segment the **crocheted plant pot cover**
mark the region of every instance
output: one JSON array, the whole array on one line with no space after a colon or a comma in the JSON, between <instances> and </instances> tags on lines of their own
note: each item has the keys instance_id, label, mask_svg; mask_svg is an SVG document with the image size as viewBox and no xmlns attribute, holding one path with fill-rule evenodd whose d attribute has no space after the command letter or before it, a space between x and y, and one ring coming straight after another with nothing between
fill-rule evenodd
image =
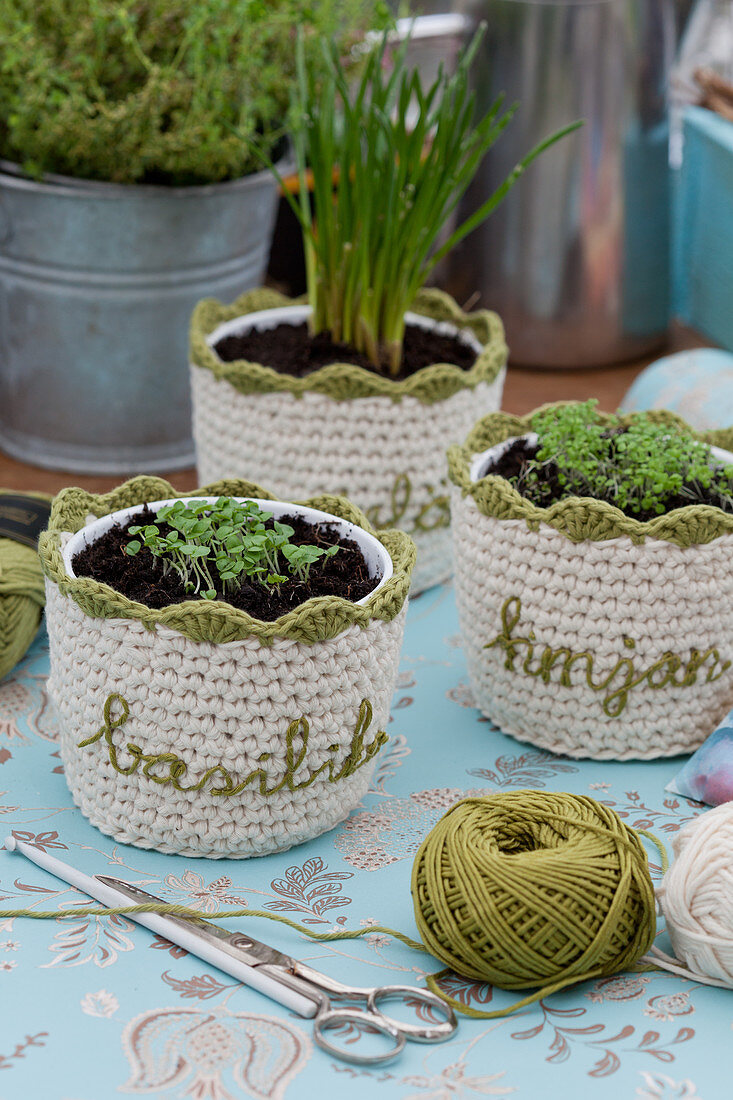
<instances>
[{"instance_id":1,"label":"crocheted plant pot cover","mask_svg":"<svg viewBox=\"0 0 733 1100\"><path fill-rule=\"evenodd\" d=\"M93 579L68 577L61 554L64 542L92 519L131 505L179 496L226 495L275 499L256 485L239 481L220 482L192 494L177 494L166 481L139 476L103 497L70 488L57 495L40 551L47 579L47 619L51 656L50 693L58 714L65 776L75 802L94 825L121 842L192 856L244 857L282 850L322 833L346 817L367 790L385 734L398 663L415 545L401 532L374 532L361 512L344 499L324 496L306 503L365 527L389 550L394 574L360 606L336 596L312 599L273 622L263 622L221 601L192 600L156 611L132 601Z\"/></svg>"},{"instance_id":2,"label":"crocheted plant pot cover","mask_svg":"<svg viewBox=\"0 0 733 1100\"><path fill-rule=\"evenodd\" d=\"M471 459L500 442L530 432L530 419L498 414L480 420L463 445L449 451L456 598L471 685L477 706L506 733L556 753L600 759L652 758L692 752L733 706L733 516L702 504L679 509L643 524L605 503L575 497L541 509L522 497L507 480L494 474L471 480ZM732 443L731 432L712 432L697 437L722 447ZM670 412L654 412L655 421L683 423Z\"/></svg>"},{"instance_id":3,"label":"crocheted plant pot cover","mask_svg":"<svg viewBox=\"0 0 733 1100\"><path fill-rule=\"evenodd\" d=\"M223 363L206 340L220 325L256 311L294 304L290 300L268 289L246 293L230 306L206 299L195 309L191 329L191 364L194 432L200 481L241 475L266 484L285 499L299 499L328 490L342 493L357 503L377 527L397 527L412 535L419 551L412 587L413 594L451 576L449 503L445 451L449 443L462 441L478 415L499 409L507 355L501 320L491 312L463 313L451 298L435 290L423 290L414 304L415 312L474 335L483 349L472 370L438 364L421 369L405 381L394 381L354 365L332 364L299 379L244 360ZM307 318L308 309L298 310L297 323Z\"/></svg>"}]
</instances>

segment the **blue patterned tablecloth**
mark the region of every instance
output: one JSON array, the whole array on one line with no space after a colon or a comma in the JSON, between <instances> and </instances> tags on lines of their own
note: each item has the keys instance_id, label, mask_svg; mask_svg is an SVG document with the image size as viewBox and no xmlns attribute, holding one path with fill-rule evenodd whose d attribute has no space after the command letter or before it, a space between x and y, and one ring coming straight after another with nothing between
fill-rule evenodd
<instances>
[{"instance_id":1,"label":"blue patterned tablecloth","mask_svg":"<svg viewBox=\"0 0 733 1100\"><path fill-rule=\"evenodd\" d=\"M485 1096L551 1097L632 1100L719 1100L733 1092L733 994L660 973L629 974L586 983L499 1021L462 1018L455 1039L439 1047L409 1044L401 1059L383 1069L365 1070L335 1060L313 1046L310 1024L124 918L74 918L73 909L84 903L80 895L18 856L0 850L0 907L57 908L68 915L60 921L0 920L0 1100L102 1100L124 1094L202 1100L331 1098L347 1093L352 1100L471 1100ZM161 855L114 843L90 826L71 802L60 766L54 721L44 689L49 657L43 633L17 671L0 685L0 838L11 831L90 873L113 873L171 901L187 903L214 917L229 907L249 906L284 913L320 931L383 923L415 934L409 885L412 856L427 831L452 802L463 795L529 787L589 794L614 808L631 825L652 831L667 841L702 807L664 792L681 760L642 764L577 762L534 750L501 734L474 709L465 671L452 592L447 586L422 595L411 606L389 733L392 738L381 755L372 790L347 822L319 839L279 855L247 861L208 861ZM253 933L330 974L356 984L420 982L432 961L381 934L322 946L269 921L250 922ZM447 983L452 993L471 1005L499 1007L516 998L484 985L456 979Z\"/></svg>"}]
</instances>

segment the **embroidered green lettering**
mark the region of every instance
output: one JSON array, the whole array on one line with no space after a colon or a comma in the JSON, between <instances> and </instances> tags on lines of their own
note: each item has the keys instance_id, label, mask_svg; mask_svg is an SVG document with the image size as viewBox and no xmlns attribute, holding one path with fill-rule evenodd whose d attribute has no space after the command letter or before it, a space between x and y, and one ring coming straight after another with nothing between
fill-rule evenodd
<instances>
[{"instance_id":1,"label":"embroidered green lettering","mask_svg":"<svg viewBox=\"0 0 733 1100\"><path fill-rule=\"evenodd\" d=\"M389 510L385 516L381 505L374 506L365 513L375 527L399 527L408 533L425 532L446 528L450 526L450 503L448 494L444 492L447 483L444 478L437 487L429 484L420 485L421 492L427 494L428 499L418 510L411 524L402 522L410 509L413 493L412 483L407 473L401 473L397 476L390 492Z\"/></svg>"},{"instance_id":2,"label":"embroidered green lettering","mask_svg":"<svg viewBox=\"0 0 733 1100\"><path fill-rule=\"evenodd\" d=\"M121 764L119 751L113 740L114 731L124 726L130 715L129 705L121 695L113 693L106 700L103 711L104 721L97 733L77 743L80 749L105 739L110 765L121 775L133 775L142 766L141 774L154 783L184 792L207 790L213 797L235 796L254 784L262 796L269 797L286 788L293 791L306 789L326 772L328 782L332 783L349 777L371 760L388 740L387 732L379 731L368 746L364 745L365 735L372 722L372 707L368 700L362 700L348 753L336 772L336 758L341 746L333 744L328 747L329 758L311 771L304 771L309 749L310 727L308 720L302 717L291 722L285 733L285 772L279 782L270 787L267 769L259 766L238 783L222 763L209 768L198 781L186 785L184 781L188 774L188 764L173 752L149 754L130 741L124 747L131 758L130 764ZM258 757L258 763L263 764L272 758L272 754L265 752ZM113 717L113 707L121 709L117 717Z\"/></svg>"},{"instance_id":3,"label":"embroidered green lettering","mask_svg":"<svg viewBox=\"0 0 733 1100\"><path fill-rule=\"evenodd\" d=\"M602 704L603 711L611 718L618 717L625 708L631 691L645 682L651 690L660 690L669 686L689 686L696 683L698 671L710 661L704 682L709 683L719 680L731 666L731 660L722 660L717 647L701 652L693 647L686 665L680 656L668 650L646 668L640 668L635 661L635 654L619 658L611 670L594 680L595 663L593 654L588 651L573 653L569 648L545 646L539 654L535 634L531 629L526 636L513 634L521 619L521 600L517 597L511 597L504 601L501 611L502 629L496 637L485 645L486 650L497 646L506 652L504 667L515 671L515 659L521 646L527 649L521 668L526 675L542 678L545 683L552 683L552 673L557 665L561 670L556 682L565 687L575 687L572 676L576 664L584 663L584 680L594 692L605 692ZM627 649L634 651L637 645L633 639L626 637L622 640ZM531 667L533 659L539 663ZM675 674L682 671L681 679Z\"/></svg>"},{"instance_id":4,"label":"embroidered green lettering","mask_svg":"<svg viewBox=\"0 0 733 1100\"><path fill-rule=\"evenodd\" d=\"M490 642L486 644L485 648L489 649L497 645L506 652L505 667L512 670L514 661L517 654L518 647L522 645L531 646L530 638L524 637L512 638L512 632L519 622L521 614L521 600L515 596L505 601L501 611L502 625L502 631Z\"/></svg>"}]
</instances>

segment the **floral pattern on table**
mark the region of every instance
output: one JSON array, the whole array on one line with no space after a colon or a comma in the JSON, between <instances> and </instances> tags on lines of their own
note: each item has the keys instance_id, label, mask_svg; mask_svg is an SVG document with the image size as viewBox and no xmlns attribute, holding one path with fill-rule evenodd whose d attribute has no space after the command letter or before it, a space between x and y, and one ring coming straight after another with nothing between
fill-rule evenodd
<instances>
[{"instance_id":1,"label":"floral pattern on table","mask_svg":"<svg viewBox=\"0 0 733 1100\"><path fill-rule=\"evenodd\" d=\"M311 1025L175 945L121 917L80 917L87 898L16 856L0 850L0 908L50 909L59 914L53 921L0 918L0 1003L13 1009L0 1015L0 1099L102 1100L139 1094L167 1100L298 1100L349 1094L349 1100L469 1100L494 1096L586 1098L590 1100L727 1100L733 1069L733 993L652 971L597 978L494 1021L461 1017L456 1037L434 1048L410 1043L399 1060L383 1067L360 1067L337 1060L313 1045ZM251 920L253 934L330 975L357 984L420 984L441 965L378 929L383 924L415 935L410 884L411 860L428 830L457 799L502 790L565 790L593 796L616 810L630 826L650 831L668 847L676 832L704 807L664 791L681 761L598 763L557 757L506 737L475 709L467 679L451 588L423 593L410 607L402 663L388 728L389 736L363 804L332 832L284 853L246 861L210 861L163 855L120 845L91 827L72 803L63 778L54 719L45 688L49 654L43 632L17 670L0 683L0 835L12 834L92 873L112 873L170 901L187 905L218 922L232 908L249 907L296 921L314 932L364 930L363 939L317 942L276 922ZM446 993L468 1008L490 1011L510 1005L521 996L448 973L437 980ZM346 1024L334 1037L353 1050L366 1038ZM654 876L661 874L659 853L648 847Z\"/></svg>"},{"instance_id":2,"label":"floral pattern on table","mask_svg":"<svg viewBox=\"0 0 733 1100\"><path fill-rule=\"evenodd\" d=\"M235 1100L239 1089L258 1100L280 1100L291 1080L299 1073L311 1054L310 1042L301 1029L266 1016L231 1012L223 1006L213 1010L174 1007L148 1010L128 1023L122 1033L122 1043L133 1074L124 1087L124 1092L143 1094L155 1090L177 1093L178 1087L185 1082L186 1092L195 1097L211 1097L217 1100Z\"/></svg>"}]
</instances>

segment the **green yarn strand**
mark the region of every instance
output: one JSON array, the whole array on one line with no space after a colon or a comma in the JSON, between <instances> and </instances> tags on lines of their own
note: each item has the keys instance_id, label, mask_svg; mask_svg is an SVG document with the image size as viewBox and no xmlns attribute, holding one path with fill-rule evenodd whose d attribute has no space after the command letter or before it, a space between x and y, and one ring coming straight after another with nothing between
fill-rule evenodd
<instances>
[{"instance_id":1,"label":"green yarn strand","mask_svg":"<svg viewBox=\"0 0 733 1100\"><path fill-rule=\"evenodd\" d=\"M613 810L586 796L527 790L466 799L455 804L425 838L414 861L411 887L420 942L388 926L374 925L352 931L318 932L280 914L247 908L229 909L215 915L219 918L252 917L278 922L318 942L353 940L374 932L389 935L410 948L438 958L447 968L426 976L427 987L463 1016L485 1019L501 1018L572 985L626 970L655 969L636 962L650 949L656 930L655 895L640 835L649 839L660 852L663 872L668 865L665 850L654 834L629 829ZM0 920L24 917L37 920L155 913L199 920L207 918L200 911L183 905L152 902L121 907L85 906L64 911L26 909L0 910ZM439 984L450 972L508 990L533 988L533 992L506 1007L487 1012L461 1003Z\"/></svg>"},{"instance_id":2,"label":"green yarn strand","mask_svg":"<svg viewBox=\"0 0 733 1100\"><path fill-rule=\"evenodd\" d=\"M0 920L19 918L25 918L41 920L86 917L132 916L145 913L153 913L164 916L175 916L193 920L209 920L210 916L197 909L179 904L152 901L133 905L116 907L97 906L77 907L65 911L25 909L0 910ZM392 936L410 948L428 954L424 945L404 934L387 926L372 925L356 930L345 930L327 933L320 933L282 915L257 909L239 908L215 913L217 920L244 917L264 918L287 926L319 942L325 942L357 939L365 935L380 933Z\"/></svg>"},{"instance_id":3,"label":"green yarn strand","mask_svg":"<svg viewBox=\"0 0 733 1100\"><path fill-rule=\"evenodd\" d=\"M132 916L143 913L153 913L193 919L211 919L199 910L182 905L152 902L120 907L91 906L75 908L67 911L23 909L0 910L0 920L23 918L41 920L88 917ZM262 918L282 924L318 942L331 942L357 939L366 935L381 934L392 936L409 948L427 955L432 955L422 943L391 927L382 925L372 925L356 930L345 930L327 933L320 933L286 917L266 911L250 909L232 909L215 914L217 920L244 917ZM468 1017L486 1019L504 1017L581 980L571 977L544 988L504 1008L488 1012L476 1009L457 1000L439 985L439 980L454 973L447 967L437 972L426 975L426 986L455 1011ZM634 969L641 971L659 970L649 963ZM600 975L599 972L586 975L587 980Z\"/></svg>"},{"instance_id":4,"label":"green yarn strand","mask_svg":"<svg viewBox=\"0 0 733 1100\"><path fill-rule=\"evenodd\" d=\"M14 909L0 911L0 920L19 918L40 920L87 917L133 916L144 913L152 913L194 919L211 919L199 910L182 905L151 902L121 907L107 907L99 906L81 907L62 912L55 910ZM369 934L382 934L392 936L411 949L429 955L430 953L422 943L388 926L372 925L356 930L320 933L286 917L266 911L249 909L232 909L216 914L216 919L242 917L264 918L285 925L317 942L331 942L357 939ZM470 1007L456 1000L439 985L438 981L452 973L448 967L440 971L426 976L426 986L457 1012L470 1017L483 1018L493 1018L506 1015L556 990L543 990L504 1009L488 1013ZM556 984L559 989L576 979Z\"/></svg>"},{"instance_id":5,"label":"green yarn strand","mask_svg":"<svg viewBox=\"0 0 733 1100\"><path fill-rule=\"evenodd\" d=\"M451 968L445 968L440 971L426 977L426 983L429 989L447 1003L454 1011L466 1016L479 1019L494 1019L503 1018L525 1007L577 983L579 979L570 977L543 988L503 1008L490 1011L476 1009L464 1004L447 993L438 983L440 979L446 977L452 973ZM588 980L601 975L600 970L589 974L582 980Z\"/></svg>"},{"instance_id":6,"label":"green yarn strand","mask_svg":"<svg viewBox=\"0 0 733 1100\"><path fill-rule=\"evenodd\" d=\"M635 831L637 835L642 836L649 840L655 847L659 854L660 858L661 872L663 876L669 868L669 859L665 848L661 841L652 833L646 830L636 829Z\"/></svg>"}]
</instances>

